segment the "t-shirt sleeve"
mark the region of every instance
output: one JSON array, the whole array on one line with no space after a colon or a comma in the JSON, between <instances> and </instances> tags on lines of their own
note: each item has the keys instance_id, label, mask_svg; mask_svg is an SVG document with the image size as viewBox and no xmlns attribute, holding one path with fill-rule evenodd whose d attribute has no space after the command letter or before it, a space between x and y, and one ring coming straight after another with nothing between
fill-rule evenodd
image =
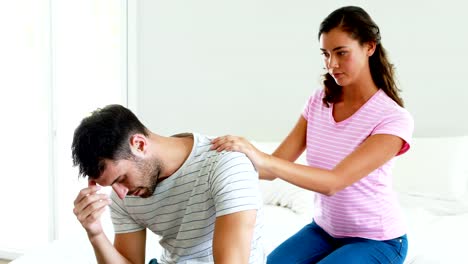
<instances>
[{"instance_id":1,"label":"t-shirt sleeve","mask_svg":"<svg viewBox=\"0 0 468 264\"><path fill-rule=\"evenodd\" d=\"M302 113L302 115L307 121L309 116L309 111L311 103L313 99L313 96L310 96L306 103L304 107L304 109Z\"/></svg>"},{"instance_id":2,"label":"t-shirt sleeve","mask_svg":"<svg viewBox=\"0 0 468 264\"><path fill-rule=\"evenodd\" d=\"M256 209L260 209L262 202L261 195L259 189L259 181L258 174L251 161L247 158L245 154L237 152L222 152L215 168L209 179L210 189L215 204L216 214L217 217L242 211Z\"/></svg>"},{"instance_id":3,"label":"t-shirt sleeve","mask_svg":"<svg viewBox=\"0 0 468 264\"><path fill-rule=\"evenodd\" d=\"M139 231L146 228L136 222L128 213L124 204L123 200L120 199L114 191L111 192L111 198L112 202L110 206L111 210L111 217L114 228L115 233L127 233Z\"/></svg>"},{"instance_id":4,"label":"t-shirt sleeve","mask_svg":"<svg viewBox=\"0 0 468 264\"><path fill-rule=\"evenodd\" d=\"M308 100L306 101L302 115L306 120L309 120L309 116L311 111L312 111L314 104L322 105L322 99L324 94L324 90L322 89L314 92L314 94L310 96Z\"/></svg>"},{"instance_id":5,"label":"t-shirt sleeve","mask_svg":"<svg viewBox=\"0 0 468 264\"><path fill-rule=\"evenodd\" d=\"M400 150L397 154L397 156L403 154L409 150L411 142L413 132L414 128L414 121L412 117L409 112L404 109L399 110L401 111L396 111L388 115L386 115L372 133L372 135L379 134L388 134L397 136L404 140L404 144Z\"/></svg>"}]
</instances>

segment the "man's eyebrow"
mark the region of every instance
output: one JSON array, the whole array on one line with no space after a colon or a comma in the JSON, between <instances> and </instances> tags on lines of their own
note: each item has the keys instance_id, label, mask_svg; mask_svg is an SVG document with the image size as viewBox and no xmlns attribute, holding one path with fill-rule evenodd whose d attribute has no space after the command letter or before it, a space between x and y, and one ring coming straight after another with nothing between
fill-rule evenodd
<instances>
[{"instance_id":1,"label":"man's eyebrow","mask_svg":"<svg viewBox=\"0 0 468 264\"><path fill-rule=\"evenodd\" d=\"M117 180L121 180L119 179L123 176L121 175L117 177L110 185L111 186L115 183L119 181Z\"/></svg>"}]
</instances>

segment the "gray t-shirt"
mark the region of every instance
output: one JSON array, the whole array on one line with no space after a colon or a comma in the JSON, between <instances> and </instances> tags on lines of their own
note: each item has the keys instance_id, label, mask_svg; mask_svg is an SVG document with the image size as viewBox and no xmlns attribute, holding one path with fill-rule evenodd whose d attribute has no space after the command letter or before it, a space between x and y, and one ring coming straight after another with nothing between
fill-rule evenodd
<instances>
[{"instance_id":1,"label":"gray t-shirt","mask_svg":"<svg viewBox=\"0 0 468 264\"><path fill-rule=\"evenodd\" d=\"M252 239L249 263L254 264L266 263L266 259L261 237L261 231L263 224L262 200L258 185L258 174L250 161L244 154L236 152L218 152L210 150L211 142L209 138L205 136L193 134L194 142L192 151L184 164L172 175L160 183L151 197L145 198L129 196L122 200L112 191L111 215L116 233L125 233L138 231L148 228L161 237L160 243L164 250L160 262L165 264L174 263L214 263L212 249L213 236L216 217L247 210L257 209L257 216L254 234Z\"/></svg>"}]
</instances>

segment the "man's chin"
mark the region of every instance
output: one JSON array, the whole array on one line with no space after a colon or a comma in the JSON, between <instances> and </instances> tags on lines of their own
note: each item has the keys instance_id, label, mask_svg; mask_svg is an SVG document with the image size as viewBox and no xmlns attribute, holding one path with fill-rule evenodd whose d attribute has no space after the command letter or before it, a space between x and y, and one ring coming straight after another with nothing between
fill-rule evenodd
<instances>
[{"instance_id":1,"label":"man's chin","mask_svg":"<svg viewBox=\"0 0 468 264\"><path fill-rule=\"evenodd\" d=\"M153 192L152 192L147 189L145 189L145 190L141 195L140 193L139 197L144 198L148 198L152 196Z\"/></svg>"}]
</instances>

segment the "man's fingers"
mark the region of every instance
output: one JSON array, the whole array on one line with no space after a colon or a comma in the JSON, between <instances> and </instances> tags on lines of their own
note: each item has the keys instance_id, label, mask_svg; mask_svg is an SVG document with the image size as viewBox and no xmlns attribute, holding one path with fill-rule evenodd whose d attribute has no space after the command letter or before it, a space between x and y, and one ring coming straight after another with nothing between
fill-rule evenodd
<instances>
[{"instance_id":1,"label":"man's fingers","mask_svg":"<svg viewBox=\"0 0 468 264\"><path fill-rule=\"evenodd\" d=\"M81 190L78 195L76 199L74 201L74 205L78 204L83 198L100 190L101 188L101 186L96 185L92 185L88 187Z\"/></svg>"},{"instance_id":2,"label":"man's fingers","mask_svg":"<svg viewBox=\"0 0 468 264\"><path fill-rule=\"evenodd\" d=\"M111 204L111 200L109 199L100 199L91 203L81 211L78 211L77 217L80 222L84 223L88 219L90 215L95 215L95 213L99 211L104 209L107 205Z\"/></svg>"},{"instance_id":3,"label":"man's fingers","mask_svg":"<svg viewBox=\"0 0 468 264\"><path fill-rule=\"evenodd\" d=\"M100 219L101 215L102 215L106 208L107 207L101 207L101 208L95 211L89 215L87 217L84 223L85 224L90 224Z\"/></svg>"},{"instance_id":4,"label":"man's fingers","mask_svg":"<svg viewBox=\"0 0 468 264\"><path fill-rule=\"evenodd\" d=\"M86 208L91 204L97 201L102 200L108 200L109 198L107 194L101 194L96 193L85 196L79 203L78 202L75 206L74 211L75 214L78 214Z\"/></svg>"}]
</instances>

